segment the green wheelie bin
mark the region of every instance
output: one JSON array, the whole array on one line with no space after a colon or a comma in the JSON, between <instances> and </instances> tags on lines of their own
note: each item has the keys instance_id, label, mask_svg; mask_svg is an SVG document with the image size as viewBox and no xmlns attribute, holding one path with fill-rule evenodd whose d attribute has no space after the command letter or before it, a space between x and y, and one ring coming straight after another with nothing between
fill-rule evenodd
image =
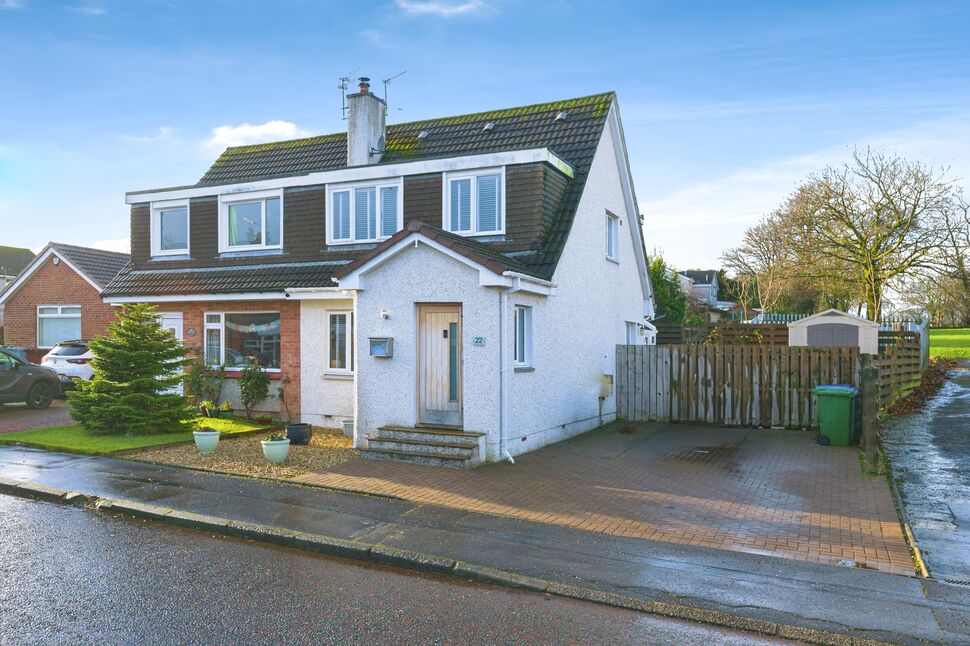
<instances>
[{"instance_id":1,"label":"green wheelie bin","mask_svg":"<svg viewBox=\"0 0 970 646\"><path fill-rule=\"evenodd\" d=\"M812 392L817 396L819 415L819 427L818 442L823 445L848 446L855 439L856 417L856 399L858 395L858 391L855 387L847 385L819 385Z\"/></svg>"}]
</instances>

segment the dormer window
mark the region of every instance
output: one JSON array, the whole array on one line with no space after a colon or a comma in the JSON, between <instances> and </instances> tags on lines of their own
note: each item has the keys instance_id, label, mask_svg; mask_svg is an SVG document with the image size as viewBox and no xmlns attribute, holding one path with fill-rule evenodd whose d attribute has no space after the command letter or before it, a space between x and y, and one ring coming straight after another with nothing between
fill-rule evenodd
<instances>
[{"instance_id":1,"label":"dormer window","mask_svg":"<svg viewBox=\"0 0 970 646\"><path fill-rule=\"evenodd\" d=\"M175 201L153 202L151 209L151 242L152 256L185 255L189 254L189 203L186 199Z\"/></svg>"},{"instance_id":2,"label":"dormer window","mask_svg":"<svg viewBox=\"0 0 970 646\"><path fill-rule=\"evenodd\" d=\"M463 235L487 235L504 233L504 191L505 177L503 168L456 173L446 173L444 179L444 200L443 229Z\"/></svg>"},{"instance_id":3,"label":"dormer window","mask_svg":"<svg viewBox=\"0 0 970 646\"><path fill-rule=\"evenodd\" d=\"M348 184L335 184L327 186L328 202L327 244L371 243L386 239L403 228L403 194L401 177L387 181Z\"/></svg>"},{"instance_id":4,"label":"dormer window","mask_svg":"<svg viewBox=\"0 0 970 646\"><path fill-rule=\"evenodd\" d=\"M274 190L232 195L220 195L220 224L219 228L220 242L220 252L245 251L282 248L282 190Z\"/></svg>"}]
</instances>

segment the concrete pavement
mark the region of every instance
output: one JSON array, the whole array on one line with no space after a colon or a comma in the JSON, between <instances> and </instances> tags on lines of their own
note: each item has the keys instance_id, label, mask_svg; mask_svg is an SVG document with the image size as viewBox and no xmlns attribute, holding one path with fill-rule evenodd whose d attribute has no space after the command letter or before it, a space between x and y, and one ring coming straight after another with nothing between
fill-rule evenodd
<instances>
[{"instance_id":1,"label":"concrete pavement","mask_svg":"<svg viewBox=\"0 0 970 646\"><path fill-rule=\"evenodd\" d=\"M0 595L0 644L108 644L474 644L533 643L556 644L780 644L782 640L662 618L565 598L370 565L229 538L215 538L205 533L0 495L4 531L0 535Z\"/></svg>"},{"instance_id":2,"label":"concrete pavement","mask_svg":"<svg viewBox=\"0 0 970 646\"><path fill-rule=\"evenodd\" d=\"M12 432L36 428L45 428L68 425L73 423L68 411L66 399L55 399L47 409L34 410L28 409L25 404L0 404L0 433Z\"/></svg>"},{"instance_id":3,"label":"concrete pavement","mask_svg":"<svg viewBox=\"0 0 970 646\"><path fill-rule=\"evenodd\" d=\"M801 629L810 640L812 629L895 643L970 643L970 597L964 589L925 580L851 568L842 568L749 554L597 534L569 528L397 500L223 476L116 459L76 456L12 448L0 450L0 475L111 498L119 498L181 510L345 539L364 546L377 545L416 551L442 558L464 561L562 585L569 585L651 603L675 604L746 620L750 627L762 623L772 631Z\"/></svg>"}]
</instances>

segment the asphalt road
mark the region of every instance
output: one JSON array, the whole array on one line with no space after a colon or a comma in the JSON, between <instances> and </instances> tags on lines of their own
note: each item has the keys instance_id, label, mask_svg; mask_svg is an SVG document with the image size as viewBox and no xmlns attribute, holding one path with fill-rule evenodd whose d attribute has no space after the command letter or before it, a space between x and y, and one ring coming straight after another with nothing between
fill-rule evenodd
<instances>
[{"instance_id":1,"label":"asphalt road","mask_svg":"<svg viewBox=\"0 0 970 646\"><path fill-rule=\"evenodd\" d=\"M0 495L0 646L28 644L556 644L766 644L778 641L551 596L457 581L325 557L95 512Z\"/></svg>"}]
</instances>

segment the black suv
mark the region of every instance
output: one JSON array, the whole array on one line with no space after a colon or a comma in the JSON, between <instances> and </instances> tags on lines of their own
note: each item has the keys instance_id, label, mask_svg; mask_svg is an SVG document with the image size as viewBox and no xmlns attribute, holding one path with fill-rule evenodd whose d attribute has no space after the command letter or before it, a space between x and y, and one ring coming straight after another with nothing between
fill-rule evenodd
<instances>
[{"instance_id":1,"label":"black suv","mask_svg":"<svg viewBox=\"0 0 970 646\"><path fill-rule=\"evenodd\" d=\"M59 377L54 370L30 363L16 355L0 349L0 404L7 403L26 402L28 408L35 409L47 408L51 403L54 397L61 392Z\"/></svg>"}]
</instances>

